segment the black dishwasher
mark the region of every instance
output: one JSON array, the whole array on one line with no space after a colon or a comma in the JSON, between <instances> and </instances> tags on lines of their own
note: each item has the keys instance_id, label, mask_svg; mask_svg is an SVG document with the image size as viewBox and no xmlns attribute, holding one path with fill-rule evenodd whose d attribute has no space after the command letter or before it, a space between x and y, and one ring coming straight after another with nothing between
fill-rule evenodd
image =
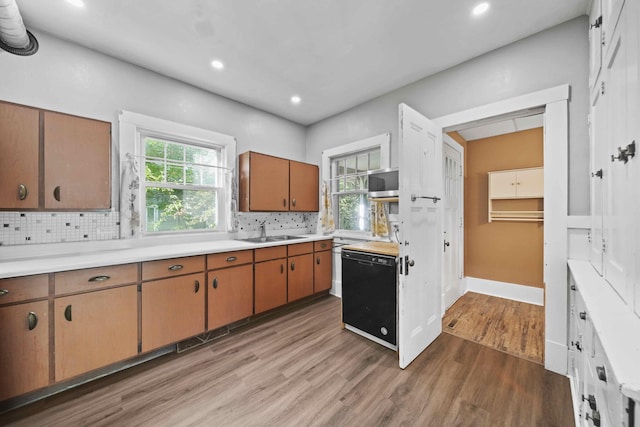
<instances>
[{"instance_id":1,"label":"black dishwasher","mask_svg":"<svg viewBox=\"0 0 640 427\"><path fill-rule=\"evenodd\" d=\"M392 256L342 249L342 310L343 322L346 328L362 335L390 348L395 349L397 344L397 287L396 258Z\"/></svg>"}]
</instances>

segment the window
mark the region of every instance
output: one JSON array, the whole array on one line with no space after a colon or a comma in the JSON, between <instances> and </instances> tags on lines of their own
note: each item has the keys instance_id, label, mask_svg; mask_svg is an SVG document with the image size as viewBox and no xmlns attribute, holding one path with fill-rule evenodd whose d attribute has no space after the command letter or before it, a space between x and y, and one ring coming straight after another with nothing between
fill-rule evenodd
<instances>
[{"instance_id":1,"label":"window","mask_svg":"<svg viewBox=\"0 0 640 427\"><path fill-rule=\"evenodd\" d=\"M358 232L365 233L370 232L370 207L367 193L368 187L368 171L389 168L389 160L390 134L387 133L365 139L331 149L323 152L323 179L329 182L332 196L332 207L336 225L336 231Z\"/></svg>"},{"instance_id":2,"label":"window","mask_svg":"<svg viewBox=\"0 0 640 427\"><path fill-rule=\"evenodd\" d=\"M370 209L368 197L368 171L380 169L380 148L363 151L331 159L331 173L332 191L337 228L342 230L363 231L370 231Z\"/></svg>"},{"instance_id":3,"label":"window","mask_svg":"<svg viewBox=\"0 0 640 427\"><path fill-rule=\"evenodd\" d=\"M235 138L204 129L128 112L122 112L120 116L120 154L123 167L121 189L121 232L124 237L134 237L140 234L151 235L165 233L228 231L233 221L232 185L235 161Z\"/></svg>"},{"instance_id":4,"label":"window","mask_svg":"<svg viewBox=\"0 0 640 427\"><path fill-rule=\"evenodd\" d=\"M143 194L146 211L144 226L146 232L198 230L217 230L220 221L218 208L224 198L224 169L220 168L221 147L211 146L207 147L169 140L150 135L141 137L144 155L144 179L142 180Z\"/></svg>"}]
</instances>

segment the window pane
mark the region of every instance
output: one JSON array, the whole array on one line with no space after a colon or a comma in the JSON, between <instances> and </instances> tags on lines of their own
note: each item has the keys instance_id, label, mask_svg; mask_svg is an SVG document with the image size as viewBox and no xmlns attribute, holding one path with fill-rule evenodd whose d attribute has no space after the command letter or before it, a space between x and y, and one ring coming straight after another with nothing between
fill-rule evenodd
<instances>
[{"instance_id":1,"label":"window pane","mask_svg":"<svg viewBox=\"0 0 640 427\"><path fill-rule=\"evenodd\" d=\"M346 159L346 173L349 174L355 174L357 170L356 169L356 157L354 156Z\"/></svg>"},{"instance_id":2,"label":"window pane","mask_svg":"<svg viewBox=\"0 0 640 427\"><path fill-rule=\"evenodd\" d=\"M347 177L345 181L345 190L349 191L351 190L355 190L356 188L356 178L354 177Z\"/></svg>"},{"instance_id":3,"label":"window pane","mask_svg":"<svg viewBox=\"0 0 640 427\"><path fill-rule=\"evenodd\" d=\"M191 184L200 185L202 184L202 167L198 166L192 166L188 165L190 166L185 166L185 180L187 184Z\"/></svg>"},{"instance_id":4,"label":"window pane","mask_svg":"<svg viewBox=\"0 0 640 427\"><path fill-rule=\"evenodd\" d=\"M345 179L343 178L338 180L338 191L344 191L345 189Z\"/></svg>"},{"instance_id":5,"label":"window pane","mask_svg":"<svg viewBox=\"0 0 640 427\"><path fill-rule=\"evenodd\" d=\"M164 157L165 142L150 138L145 138L145 156L150 157L165 158Z\"/></svg>"},{"instance_id":6,"label":"window pane","mask_svg":"<svg viewBox=\"0 0 640 427\"><path fill-rule=\"evenodd\" d=\"M184 168L183 166L173 165L167 165L167 182L172 183L183 183L183 174Z\"/></svg>"},{"instance_id":7,"label":"window pane","mask_svg":"<svg viewBox=\"0 0 640 427\"><path fill-rule=\"evenodd\" d=\"M156 162L147 161L145 164L145 180L148 182L164 182L165 177L164 176L164 165Z\"/></svg>"},{"instance_id":8,"label":"window pane","mask_svg":"<svg viewBox=\"0 0 640 427\"><path fill-rule=\"evenodd\" d=\"M146 187L147 231L168 231L202 229L215 229L217 222L217 202L216 193L212 191L200 191Z\"/></svg>"},{"instance_id":9,"label":"window pane","mask_svg":"<svg viewBox=\"0 0 640 427\"><path fill-rule=\"evenodd\" d=\"M175 143L167 143L166 150L167 151L166 158L172 160L177 160L184 161L184 145Z\"/></svg>"},{"instance_id":10,"label":"window pane","mask_svg":"<svg viewBox=\"0 0 640 427\"><path fill-rule=\"evenodd\" d=\"M380 152L381 151L378 150L371 152L369 156L369 170L375 170L380 169Z\"/></svg>"},{"instance_id":11,"label":"window pane","mask_svg":"<svg viewBox=\"0 0 640 427\"><path fill-rule=\"evenodd\" d=\"M336 175L338 176L344 176L345 174L345 160L343 159L341 159L336 162L337 166L336 171Z\"/></svg>"},{"instance_id":12,"label":"window pane","mask_svg":"<svg viewBox=\"0 0 640 427\"><path fill-rule=\"evenodd\" d=\"M338 195L338 224L339 228L345 230L366 231L370 231L370 208L368 199L366 194L353 194L349 195Z\"/></svg>"},{"instance_id":13,"label":"window pane","mask_svg":"<svg viewBox=\"0 0 640 427\"><path fill-rule=\"evenodd\" d=\"M369 157L368 153L364 153L357 156L357 171L360 172L364 172L368 171L369 165Z\"/></svg>"}]
</instances>

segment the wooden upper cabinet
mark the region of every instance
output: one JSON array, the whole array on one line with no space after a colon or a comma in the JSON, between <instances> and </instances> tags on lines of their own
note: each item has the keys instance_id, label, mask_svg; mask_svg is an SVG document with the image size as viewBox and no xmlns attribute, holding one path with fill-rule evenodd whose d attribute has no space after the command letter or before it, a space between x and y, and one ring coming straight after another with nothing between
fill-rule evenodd
<instances>
[{"instance_id":1,"label":"wooden upper cabinet","mask_svg":"<svg viewBox=\"0 0 640 427\"><path fill-rule=\"evenodd\" d=\"M0 209L33 209L38 208L39 202L39 111L35 109L6 103L0 103L0 148L3 152L0 156Z\"/></svg>"},{"instance_id":2,"label":"wooden upper cabinet","mask_svg":"<svg viewBox=\"0 0 640 427\"><path fill-rule=\"evenodd\" d=\"M253 152L247 152L240 155L239 161L240 177L240 211L289 211L289 160Z\"/></svg>"},{"instance_id":3,"label":"wooden upper cabinet","mask_svg":"<svg viewBox=\"0 0 640 427\"><path fill-rule=\"evenodd\" d=\"M73 209L88 210L109 209L111 205L111 147L111 127L110 123L46 111L44 111L44 208L49 209Z\"/></svg>"},{"instance_id":4,"label":"wooden upper cabinet","mask_svg":"<svg viewBox=\"0 0 640 427\"><path fill-rule=\"evenodd\" d=\"M308 164L295 161L290 161L289 167L290 177L290 211L319 211L319 169L317 165Z\"/></svg>"},{"instance_id":5,"label":"wooden upper cabinet","mask_svg":"<svg viewBox=\"0 0 640 427\"><path fill-rule=\"evenodd\" d=\"M245 152L239 156L239 163L240 177L239 181L240 197L240 211L265 211L269 212L282 211L318 211L319 207L318 195L319 185L319 170L318 166L253 152Z\"/></svg>"}]
</instances>

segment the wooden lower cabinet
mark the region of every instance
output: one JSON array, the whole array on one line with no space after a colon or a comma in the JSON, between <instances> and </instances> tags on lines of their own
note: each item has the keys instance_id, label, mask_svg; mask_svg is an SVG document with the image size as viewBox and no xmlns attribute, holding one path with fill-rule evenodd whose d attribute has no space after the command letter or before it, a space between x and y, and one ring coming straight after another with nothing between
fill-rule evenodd
<instances>
[{"instance_id":1,"label":"wooden lower cabinet","mask_svg":"<svg viewBox=\"0 0 640 427\"><path fill-rule=\"evenodd\" d=\"M288 302L294 301L311 295L314 293L313 277L314 270L313 263L313 254L309 253L288 258Z\"/></svg>"},{"instance_id":2,"label":"wooden lower cabinet","mask_svg":"<svg viewBox=\"0 0 640 427\"><path fill-rule=\"evenodd\" d=\"M204 309L205 305L205 273L197 273L188 275L147 282L142 284L142 307L141 311L142 351L145 352L171 344L196 335L203 333L205 329Z\"/></svg>"},{"instance_id":3,"label":"wooden lower cabinet","mask_svg":"<svg viewBox=\"0 0 640 427\"><path fill-rule=\"evenodd\" d=\"M325 291L331 289L332 285L332 250L317 252L314 255L314 293Z\"/></svg>"},{"instance_id":4,"label":"wooden lower cabinet","mask_svg":"<svg viewBox=\"0 0 640 427\"><path fill-rule=\"evenodd\" d=\"M0 366L2 370L0 377L0 401L44 387L49 384L49 331L48 300L36 302L0 307L0 336L2 340L0 347Z\"/></svg>"},{"instance_id":5,"label":"wooden lower cabinet","mask_svg":"<svg viewBox=\"0 0 640 427\"><path fill-rule=\"evenodd\" d=\"M138 335L137 330L137 286L132 285L59 298L54 300L55 322L55 381L62 381L101 367L135 356L137 352Z\"/></svg>"},{"instance_id":6,"label":"wooden lower cabinet","mask_svg":"<svg viewBox=\"0 0 640 427\"><path fill-rule=\"evenodd\" d=\"M216 270L209 271L208 298L208 330L212 330L251 316L253 313L253 265L249 264L240 266Z\"/></svg>"},{"instance_id":7,"label":"wooden lower cabinet","mask_svg":"<svg viewBox=\"0 0 640 427\"><path fill-rule=\"evenodd\" d=\"M287 303L287 259L283 258L257 263L255 265L255 313L258 314L285 304Z\"/></svg>"}]
</instances>

